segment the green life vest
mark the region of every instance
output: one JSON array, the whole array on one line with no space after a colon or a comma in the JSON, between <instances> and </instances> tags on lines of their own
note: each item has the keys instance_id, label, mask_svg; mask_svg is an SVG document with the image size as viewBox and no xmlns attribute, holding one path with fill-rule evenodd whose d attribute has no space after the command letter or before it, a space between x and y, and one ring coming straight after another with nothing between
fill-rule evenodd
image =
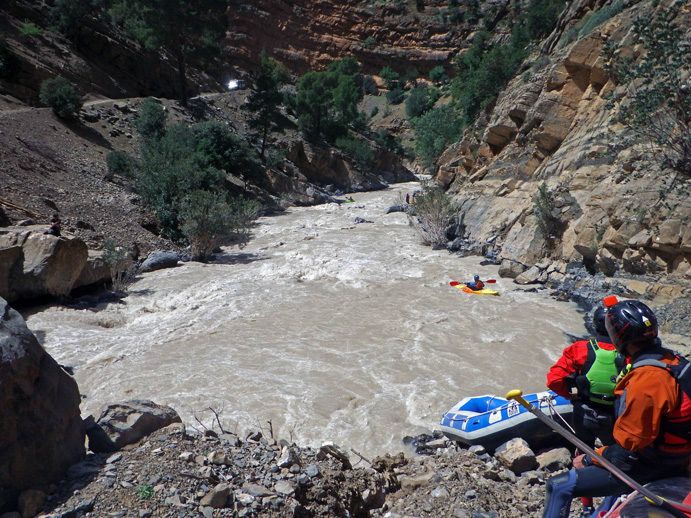
<instances>
[{"instance_id":1,"label":"green life vest","mask_svg":"<svg viewBox=\"0 0 691 518\"><path fill-rule=\"evenodd\" d=\"M600 347L596 340L591 337L588 355L588 362L584 365L585 375L589 383L589 387L584 395L590 399L601 404L612 405L615 399L614 392L618 375L623 366L623 359L616 350L607 350Z\"/></svg>"}]
</instances>

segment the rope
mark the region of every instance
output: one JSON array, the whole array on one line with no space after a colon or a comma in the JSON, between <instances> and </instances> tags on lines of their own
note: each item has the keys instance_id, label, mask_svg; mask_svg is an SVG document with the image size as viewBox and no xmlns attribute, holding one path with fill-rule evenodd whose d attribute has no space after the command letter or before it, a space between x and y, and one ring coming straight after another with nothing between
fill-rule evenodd
<instances>
[{"instance_id":1,"label":"rope","mask_svg":"<svg viewBox=\"0 0 691 518\"><path fill-rule=\"evenodd\" d=\"M575 431L567 421L563 417L559 412L557 412L554 406L554 396L550 395L540 398L540 401L545 401L549 409L550 417L554 420L556 420L554 416L556 415L562 422L565 426L567 428L575 435Z\"/></svg>"}]
</instances>

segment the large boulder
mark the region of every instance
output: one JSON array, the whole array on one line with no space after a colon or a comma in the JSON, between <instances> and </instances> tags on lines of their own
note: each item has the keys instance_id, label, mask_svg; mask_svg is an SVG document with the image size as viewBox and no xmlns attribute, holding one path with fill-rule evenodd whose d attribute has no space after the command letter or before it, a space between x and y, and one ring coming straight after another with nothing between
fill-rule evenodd
<instances>
[{"instance_id":1,"label":"large boulder","mask_svg":"<svg viewBox=\"0 0 691 518\"><path fill-rule=\"evenodd\" d=\"M17 499L23 491L34 489L48 492L49 485L60 481L69 466L79 461L85 454L85 436L80 415L80 395L76 381L60 367L42 347L26 325L21 315L0 298L0 416L0 513L17 509Z\"/></svg>"},{"instance_id":2,"label":"large boulder","mask_svg":"<svg viewBox=\"0 0 691 518\"><path fill-rule=\"evenodd\" d=\"M4 267L0 271L0 296L10 302L20 299L29 299L48 295L59 296L70 294L87 260L88 250L86 245L81 239L74 237L58 237L44 234L45 227L21 227L0 231L0 249L2 257L0 261Z\"/></svg>"},{"instance_id":3,"label":"large boulder","mask_svg":"<svg viewBox=\"0 0 691 518\"><path fill-rule=\"evenodd\" d=\"M174 409L146 400L133 400L115 404L108 405L103 411L97 421L93 424L91 416L87 421L90 450L97 452L107 452L116 451L127 445L135 443L157 430L173 424L182 422L180 417Z\"/></svg>"}]
</instances>

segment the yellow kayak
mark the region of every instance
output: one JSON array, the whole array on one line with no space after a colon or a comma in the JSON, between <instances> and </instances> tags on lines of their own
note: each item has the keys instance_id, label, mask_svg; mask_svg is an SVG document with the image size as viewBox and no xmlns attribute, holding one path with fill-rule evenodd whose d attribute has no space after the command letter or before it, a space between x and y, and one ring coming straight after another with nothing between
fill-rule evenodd
<instances>
[{"instance_id":1,"label":"yellow kayak","mask_svg":"<svg viewBox=\"0 0 691 518\"><path fill-rule=\"evenodd\" d=\"M460 284L455 287L463 290L464 292L482 295L493 295L498 296L499 292L491 289L485 288L481 290L474 290L463 284Z\"/></svg>"}]
</instances>

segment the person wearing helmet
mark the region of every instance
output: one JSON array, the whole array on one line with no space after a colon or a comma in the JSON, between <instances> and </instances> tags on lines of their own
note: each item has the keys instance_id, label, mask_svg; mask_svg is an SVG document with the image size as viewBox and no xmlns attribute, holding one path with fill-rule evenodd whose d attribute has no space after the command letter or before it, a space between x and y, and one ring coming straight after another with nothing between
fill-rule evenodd
<instances>
[{"instance_id":1,"label":"person wearing helmet","mask_svg":"<svg viewBox=\"0 0 691 518\"><path fill-rule=\"evenodd\" d=\"M619 355L609 337L605 325L605 309L601 307L596 309L593 315L593 325L596 336L587 340L580 340L565 348L560 358L550 369L547 375L547 387L558 395L570 400L574 406L573 423L576 435L587 444L593 448L598 437L604 446L614 443L612 432L614 420L614 391L618 375L625 363L623 356Z\"/></svg>"},{"instance_id":2,"label":"person wearing helmet","mask_svg":"<svg viewBox=\"0 0 691 518\"><path fill-rule=\"evenodd\" d=\"M629 359L631 366L615 388L615 420L613 432L614 443L599 450L600 454L620 470L642 485L655 480L686 474L691 456L691 380L689 376L688 361L674 352L663 347L658 337L657 318L649 307L638 301L622 301L607 309L605 320L607 332L617 351ZM581 455L574 460L574 469L551 478L547 481L543 518L554 518L568 516L572 498L587 496L610 496L631 492L629 487L587 455Z\"/></svg>"},{"instance_id":3,"label":"person wearing helmet","mask_svg":"<svg viewBox=\"0 0 691 518\"><path fill-rule=\"evenodd\" d=\"M614 390L617 383L617 376L624 366L625 360L616 350L608 335L605 322L606 308L600 307L593 312L592 321L596 336L586 340L577 341L564 349L560 358L550 369L547 375L547 387L558 395L570 400L573 406L572 422L575 435L592 448L598 438L603 445L609 445L615 443L612 433L614 421ZM592 497L581 497L584 508L584 516L588 516L594 512Z\"/></svg>"},{"instance_id":4,"label":"person wearing helmet","mask_svg":"<svg viewBox=\"0 0 691 518\"><path fill-rule=\"evenodd\" d=\"M466 283L467 286L473 290L478 291L483 289L484 288L484 284L480 279L479 275L474 275L474 281L472 282Z\"/></svg>"}]
</instances>

